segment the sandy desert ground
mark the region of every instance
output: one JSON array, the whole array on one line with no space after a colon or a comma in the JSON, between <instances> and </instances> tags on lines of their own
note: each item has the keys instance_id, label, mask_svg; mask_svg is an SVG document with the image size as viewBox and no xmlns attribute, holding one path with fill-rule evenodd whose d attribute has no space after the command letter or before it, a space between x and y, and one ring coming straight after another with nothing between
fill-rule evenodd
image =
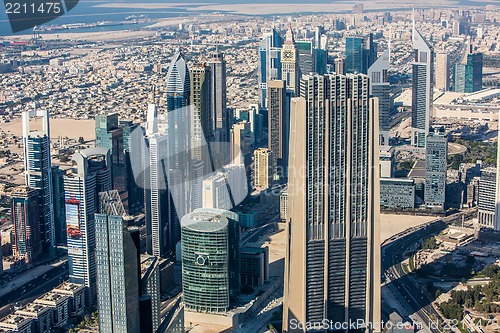
<instances>
[{"instance_id":1,"label":"sandy desert ground","mask_svg":"<svg viewBox=\"0 0 500 333\"><path fill-rule=\"evenodd\" d=\"M61 136L76 139L83 136L85 140L95 139L95 124L94 120L79 120L69 119L55 118L50 120L50 130L52 139L56 139ZM0 123L0 130L10 133L22 138L22 122L20 118L17 118L8 123ZM41 122L37 122L36 120L32 120L32 128L35 129L41 127Z\"/></svg>"}]
</instances>

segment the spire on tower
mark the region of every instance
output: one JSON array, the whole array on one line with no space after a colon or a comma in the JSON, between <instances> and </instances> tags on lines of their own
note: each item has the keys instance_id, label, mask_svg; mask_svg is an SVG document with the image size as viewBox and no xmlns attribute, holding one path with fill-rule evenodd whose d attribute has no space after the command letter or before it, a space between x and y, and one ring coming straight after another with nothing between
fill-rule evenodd
<instances>
[{"instance_id":1,"label":"spire on tower","mask_svg":"<svg viewBox=\"0 0 500 333\"><path fill-rule=\"evenodd\" d=\"M291 28L291 26L289 26L286 33L285 40L284 44L295 44L295 42L293 32Z\"/></svg>"}]
</instances>

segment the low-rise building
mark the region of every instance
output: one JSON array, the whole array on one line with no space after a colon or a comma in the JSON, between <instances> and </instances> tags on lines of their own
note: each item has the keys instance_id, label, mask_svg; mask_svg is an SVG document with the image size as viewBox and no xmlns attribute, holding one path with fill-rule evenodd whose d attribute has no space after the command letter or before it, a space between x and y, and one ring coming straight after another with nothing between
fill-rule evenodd
<instances>
[{"instance_id":1,"label":"low-rise building","mask_svg":"<svg viewBox=\"0 0 500 333\"><path fill-rule=\"evenodd\" d=\"M34 333L32 328L33 324L33 319L29 317L21 315L15 314L11 314L3 318L0 322L0 329L1 329L7 332L26 333Z\"/></svg>"},{"instance_id":2,"label":"low-rise building","mask_svg":"<svg viewBox=\"0 0 500 333\"><path fill-rule=\"evenodd\" d=\"M380 178L380 203L381 207L385 208L408 209L413 209L415 206L415 185L414 180L405 178Z\"/></svg>"},{"instance_id":3,"label":"low-rise building","mask_svg":"<svg viewBox=\"0 0 500 333\"><path fill-rule=\"evenodd\" d=\"M67 323L69 315L69 296L51 291L39 298L34 301L34 304L48 305L52 310L52 318L53 328L64 327Z\"/></svg>"}]
</instances>

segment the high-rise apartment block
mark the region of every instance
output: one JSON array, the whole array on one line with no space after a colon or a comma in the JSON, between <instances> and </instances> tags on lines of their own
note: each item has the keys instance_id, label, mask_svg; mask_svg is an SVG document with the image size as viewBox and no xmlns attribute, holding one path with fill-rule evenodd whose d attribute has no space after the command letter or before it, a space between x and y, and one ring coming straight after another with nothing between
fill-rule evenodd
<instances>
[{"instance_id":1,"label":"high-rise apartment block","mask_svg":"<svg viewBox=\"0 0 500 333\"><path fill-rule=\"evenodd\" d=\"M448 91L450 87L450 78L449 80L450 72L450 65L449 54L445 52L441 52L436 54L435 69L435 87L442 91Z\"/></svg>"},{"instance_id":2,"label":"high-rise apartment block","mask_svg":"<svg viewBox=\"0 0 500 333\"><path fill-rule=\"evenodd\" d=\"M105 148L89 148L75 153L72 158L74 163L73 169L64 178L64 182L66 205L67 242L69 267L69 276L71 282L85 285L87 305L94 305L96 301L96 270L95 243L96 231L94 214L98 212L99 204L98 193L112 190L111 162L110 151Z\"/></svg>"},{"instance_id":3,"label":"high-rise apartment block","mask_svg":"<svg viewBox=\"0 0 500 333\"><path fill-rule=\"evenodd\" d=\"M267 83L271 80L282 79L281 49L283 44L283 39L273 27L271 30L263 34L263 38L259 46L259 76L258 80L259 88L259 101L258 99L259 108L263 109L267 109Z\"/></svg>"},{"instance_id":4,"label":"high-rise apartment block","mask_svg":"<svg viewBox=\"0 0 500 333\"><path fill-rule=\"evenodd\" d=\"M15 188L11 196L10 202L12 217L12 223L14 227L14 238L13 251L15 256L26 259L24 260L29 263L36 259L41 255L42 251L41 235L40 231L39 196L38 190L32 189L26 186L20 186Z\"/></svg>"},{"instance_id":5,"label":"high-rise apartment block","mask_svg":"<svg viewBox=\"0 0 500 333\"><path fill-rule=\"evenodd\" d=\"M269 96L268 107L268 146L272 153L272 172L273 178L277 179L286 177L288 166L289 127L289 95L287 95L285 87L285 82L281 80L268 81L268 92Z\"/></svg>"},{"instance_id":6,"label":"high-rise apartment block","mask_svg":"<svg viewBox=\"0 0 500 333\"><path fill-rule=\"evenodd\" d=\"M39 196L39 211L40 239L42 246L43 252L50 252L54 247L56 242L53 209L53 198L50 145L50 138L49 111L36 110L36 104L34 104L34 110L22 112L24 155L25 179L25 185L33 189L37 189ZM31 118L42 118L42 129L31 131Z\"/></svg>"},{"instance_id":7,"label":"high-rise apartment block","mask_svg":"<svg viewBox=\"0 0 500 333\"><path fill-rule=\"evenodd\" d=\"M273 172L272 163L272 153L269 149L265 148L260 148L254 151L254 186L259 189L266 189L270 187L272 183L273 179L272 170Z\"/></svg>"},{"instance_id":8,"label":"high-rise apartment block","mask_svg":"<svg viewBox=\"0 0 500 333\"><path fill-rule=\"evenodd\" d=\"M369 97L369 77L361 74L342 75L304 75L301 80L300 98L293 98L291 110L290 164L288 190L288 209L287 220L288 236L285 263L285 275L283 332L306 332L305 328L292 324L296 322L315 324L322 322L326 319L335 322L348 322L381 323L380 269L378 144L378 101ZM369 332L380 331L380 327L358 327Z\"/></svg>"},{"instance_id":9,"label":"high-rise apartment block","mask_svg":"<svg viewBox=\"0 0 500 333\"><path fill-rule=\"evenodd\" d=\"M213 121L213 133L215 136L215 140L221 142L229 142L229 133L232 122L232 118L227 109L227 103L226 62L224 58L224 54L217 48L208 62L208 66L210 67L211 75L211 87L210 91L211 97L211 117Z\"/></svg>"}]
</instances>

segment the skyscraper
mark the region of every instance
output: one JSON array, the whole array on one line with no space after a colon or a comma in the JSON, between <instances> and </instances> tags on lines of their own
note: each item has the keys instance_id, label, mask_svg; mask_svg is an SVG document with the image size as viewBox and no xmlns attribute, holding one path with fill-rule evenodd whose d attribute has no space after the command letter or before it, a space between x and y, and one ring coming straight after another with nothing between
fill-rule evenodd
<instances>
[{"instance_id":1,"label":"skyscraper","mask_svg":"<svg viewBox=\"0 0 500 333\"><path fill-rule=\"evenodd\" d=\"M128 214L132 214L142 209L144 202L144 190L138 185L142 182L135 178L133 170L131 157L135 149L140 153L141 147L138 142L132 138L132 134L139 125L129 120L120 120L119 125L123 132L123 146L125 162L125 175L127 194L127 198L125 208Z\"/></svg>"},{"instance_id":2,"label":"skyscraper","mask_svg":"<svg viewBox=\"0 0 500 333\"><path fill-rule=\"evenodd\" d=\"M226 81L226 60L224 59L224 55L217 47L211 58L208 62L211 72L211 87L210 91L211 95L211 115L213 122L212 132L215 136L215 140L221 142L229 142L229 132L232 120L228 113L226 92L227 88Z\"/></svg>"},{"instance_id":3,"label":"skyscraper","mask_svg":"<svg viewBox=\"0 0 500 333\"><path fill-rule=\"evenodd\" d=\"M121 332L140 332L139 301L139 229L129 230L124 221L125 210L117 190L112 191L99 193L100 213L95 213L96 243L96 261L99 321L99 330L104 333Z\"/></svg>"},{"instance_id":4,"label":"skyscraper","mask_svg":"<svg viewBox=\"0 0 500 333\"><path fill-rule=\"evenodd\" d=\"M212 138L214 129L211 108L212 107L211 100L211 72L210 68L204 64L197 64L190 69L191 95L191 104L193 108L193 113L191 119L191 129L192 133L191 138L192 142L191 143L192 148L191 155L193 159L201 160L203 159L201 146L205 140L209 140Z\"/></svg>"},{"instance_id":5,"label":"skyscraper","mask_svg":"<svg viewBox=\"0 0 500 333\"><path fill-rule=\"evenodd\" d=\"M272 153L269 149L265 148L260 148L254 151L254 187L261 189L265 189L269 188L272 183L273 178L272 171L273 171L272 164Z\"/></svg>"},{"instance_id":6,"label":"skyscraper","mask_svg":"<svg viewBox=\"0 0 500 333\"><path fill-rule=\"evenodd\" d=\"M290 106L289 99L284 87L284 81L278 80L268 82L269 97L268 120L268 146L272 153L272 172L274 178L281 178L286 177L286 173L288 164L289 128L289 108Z\"/></svg>"},{"instance_id":7,"label":"skyscraper","mask_svg":"<svg viewBox=\"0 0 500 333\"><path fill-rule=\"evenodd\" d=\"M147 243L148 253L158 257L164 257L171 251L175 251L175 246L180 238L180 231L178 213L173 201L173 193L169 191L169 177L173 177L181 171L168 169L166 160L168 155L168 136L157 133L148 138L149 144L149 184L146 195L146 215ZM170 176L166 175L170 172Z\"/></svg>"},{"instance_id":8,"label":"skyscraper","mask_svg":"<svg viewBox=\"0 0 500 333\"><path fill-rule=\"evenodd\" d=\"M251 152L251 137L250 124L245 121L240 121L240 122L233 124L232 128L230 132L230 164L241 165L248 165L249 163L248 158L249 160L248 154L252 153Z\"/></svg>"},{"instance_id":9,"label":"skyscraper","mask_svg":"<svg viewBox=\"0 0 500 333\"><path fill-rule=\"evenodd\" d=\"M148 303L148 309L143 309L144 312L151 313L151 323L146 323L142 321L142 325L151 325L151 331L155 333L161 323L160 312L161 308L160 287L160 270L159 259L154 256L143 255L141 258L141 290L142 302L146 298L150 298L150 307Z\"/></svg>"},{"instance_id":10,"label":"skyscraper","mask_svg":"<svg viewBox=\"0 0 500 333\"><path fill-rule=\"evenodd\" d=\"M25 259L27 264L38 258L42 252L42 248L39 222L40 218L39 209L39 195L38 190L32 189L26 186L19 186L12 192L10 203L12 215L12 223L14 227L14 243L13 249L14 255Z\"/></svg>"},{"instance_id":11,"label":"skyscraper","mask_svg":"<svg viewBox=\"0 0 500 333\"><path fill-rule=\"evenodd\" d=\"M369 98L369 80L367 75L306 75L302 77L300 98L292 98L287 227L288 233L285 267L284 308L283 332L306 332L305 328L297 328L293 323L321 323L325 319L340 323L361 320L365 323L379 323L381 318L379 216L378 135L378 101ZM366 328L370 332L381 331L376 328Z\"/></svg>"},{"instance_id":12,"label":"skyscraper","mask_svg":"<svg viewBox=\"0 0 500 333\"><path fill-rule=\"evenodd\" d=\"M86 285L86 298L87 305L94 305L96 301L96 280L95 235L96 231L94 214L99 210L98 193L108 191L112 189L111 168L111 158L108 148L90 148L74 153L73 158L74 166L71 172L64 177L64 182L66 205L67 243L68 248L69 276L71 282Z\"/></svg>"},{"instance_id":13,"label":"skyscraper","mask_svg":"<svg viewBox=\"0 0 500 333\"><path fill-rule=\"evenodd\" d=\"M28 187L39 190L39 210L40 217L39 221L40 227L40 238L42 245L43 252L49 252L55 245L54 217L53 212L53 197L50 146L50 140L49 111L36 110L36 103L33 111L26 111L22 112L24 153L25 179L25 183ZM42 118L42 129L37 131L31 131L30 125L30 118Z\"/></svg>"},{"instance_id":14,"label":"skyscraper","mask_svg":"<svg viewBox=\"0 0 500 333\"><path fill-rule=\"evenodd\" d=\"M412 145L419 147L425 147L425 140L429 131L431 113L433 100L433 88L432 84L433 76L433 49L413 26L413 46L415 58L412 67L412 120L411 141Z\"/></svg>"},{"instance_id":15,"label":"skyscraper","mask_svg":"<svg viewBox=\"0 0 500 333\"><path fill-rule=\"evenodd\" d=\"M168 150L162 155L157 155L158 160L151 161L151 168L156 163L157 167L158 177L164 177L167 183L171 204L168 208L171 213L175 212L178 216L182 216L189 211L190 197L190 187L187 181L190 177L191 165L191 131L190 126L193 109L191 104L190 76L186 61L181 53L177 52L172 59L167 74L167 95L166 132L167 140L165 145ZM177 218L173 223L167 224L173 228L168 231L167 236L170 240L162 245L175 252L175 245L180 239L180 230ZM155 158L153 152L151 152L151 158ZM153 254L162 256L164 254Z\"/></svg>"},{"instance_id":16,"label":"skyscraper","mask_svg":"<svg viewBox=\"0 0 500 333\"><path fill-rule=\"evenodd\" d=\"M345 69L347 73L360 73L367 74L368 69L377 58L377 48L376 44L373 40L373 34L364 35L351 35L346 37L345 64Z\"/></svg>"},{"instance_id":17,"label":"skyscraper","mask_svg":"<svg viewBox=\"0 0 500 333\"><path fill-rule=\"evenodd\" d=\"M449 57L448 53L444 52L436 53L435 76L435 84L436 88L445 91L449 91L449 82L450 68Z\"/></svg>"},{"instance_id":18,"label":"skyscraper","mask_svg":"<svg viewBox=\"0 0 500 333\"><path fill-rule=\"evenodd\" d=\"M52 184L53 194L54 220L56 244L59 245L66 245L67 241L66 232L65 199L64 182L64 177L65 171L61 170L58 166L52 166Z\"/></svg>"},{"instance_id":19,"label":"skyscraper","mask_svg":"<svg viewBox=\"0 0 500 333\"><path fill-rule=\"evenodd\" d=\"M281 54L282 72L282 77L286 84L286 89L292 91L295 96L298 95L299 85L299 74L298 55L298 51L295 42L294 38L293 33L290 27L289 27L286 34L285 41L283 45Z\"/></svg>"},{"instance_id":20,"label":"skyscraper","mask_svg":"<svg viewBox=\"0 0 500 333\"><path fill-rule=\"evenodd\" d=\"M237 213L223 210L200 208L188 214L182 218L182 281L185 309L194 312L221 313L226 312L234 302L238 299L240 292L239 238L240 234Z\"/></svg>"},{"instance_id":21,"label":"skyscraper","mask_svg":"<svg viewBox=\"0 0 500 333\"><path fill-rule=\"evenodd\" d=\"M379 132L380 138L379 145L389 145L390 115L391 111L390 92L390 85L387 74L390 66L390 50L386 50L370 67L368 70L368 75L370 79L370 95L378 98L379 104Z\"/></svg>"},{"instance_id":22,"label":"skyscraper","mask_svg":"<svg viewBox=\"0 0 500 333\"><path fill-rule=\"evenodd\" d=\"M315 65L314 52L313 42L309 40L302 40L296 41L296 45L298 52L298 63L300 74L308 74L313 73L315 69Z\"/></svg>"},{"instance_id":23,"label":"skyscraper","mask_svg":"<svg viewBox=\"0 0 500 333\"><path fill-rule=\"evenodd\" d=\"M444 210L447 169L448 140L443 127L438 129L434 129L428 134L426 142L426 166L425 189L425 203L427 207L436 208Z\"/></svg>"},{"instance_id":24,"label":"skyscraper","mask_svg":"<svg viewBox=\"0 0 500 333\"><path fill-rule=\"evenodd\" d=\"M477 91L482 89L482 80L483 54L478 52L474 54L472 46L469 42L463 61L454 65L453 78L453 83L454 91L468 93Z\"/></svg>"},{"instance_id":25,"label":"skyscraper","mask_svg":"<svg viewBox=\"0 0 500 333\"><path fill-rule=\"evenodd\" d=\"M126 211L130 214L139 210L142 206L143 199L142 192L139 188L133 174L130 157L130 153L132 149L139 149L130 141L130 134L138 125L129 120L119 120L119 114L106 114L96 115L95 120L96 146L109 149L112 162L112 166L113 188L119 191L121 199Z\"/></svg>"},{"instance_id":26,"label":"skyscraper","mask_svg":"<svg viewBox=\"0 0 500 333\"><path fill-rule=\"evenodd\" d=\"M263 109L267 109L267 83L271 80L278 80L282 78L281 50L283 43L283 39L273 27L270 31L263 34L263 38L259 46L259 76L258 80L259 88L259 101L258 99L259 108Z\"/></svg>"},{"instance_id":27,"label":"skyscraper","mask_svg":"<svg viewBox=\"0 0 500 333\"><path fill-rule=\"evenodd\" d=\"M481 174L479 183L478 204L478 222L481 227L490 228L494 228L498 230L498 226L496 224L496 215L498 200L496 195L492 195L493 193L497 194L497 181L498 177L496 168L486 168L481 170Z\"/></svg>"}]
</instances>

